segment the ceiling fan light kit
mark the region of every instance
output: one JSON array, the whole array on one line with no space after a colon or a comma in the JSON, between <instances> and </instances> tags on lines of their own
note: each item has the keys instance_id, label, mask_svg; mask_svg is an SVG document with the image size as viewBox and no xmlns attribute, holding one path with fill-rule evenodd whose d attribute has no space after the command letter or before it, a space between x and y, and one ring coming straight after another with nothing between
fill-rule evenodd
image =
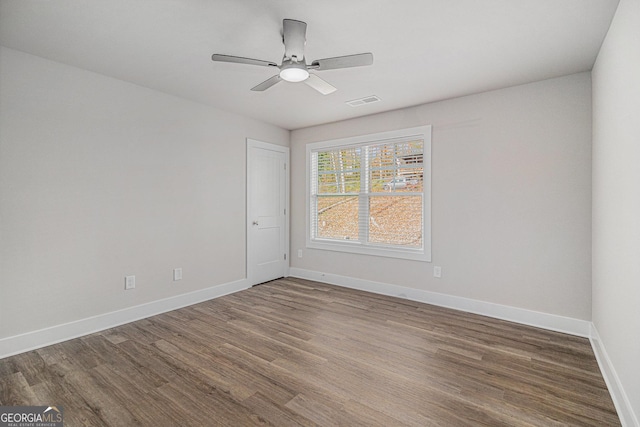
<instances>
[{"instance_id":1,"label":"ceiling fan light kit","mask_svg":"<svg viewBox=\"0 0 640 427\"><path fill-rule=\"evenodd\" d=\"M212 60L218 62L226 62L280 68L280 73L259 84L250 90L255 91L263 91L284 80L290 82L303 82L324 95L334 92L336 88L316 75L310 74L308 70L321 71L370 65L374 62L372 53L366 53L329 58L312 61L310 65L305 64L304 47L306 43L306 29L307 25L305 22L289 19L283 19L283 42L286 50L280 66L273 62L213 53Z\"/></svg>"},{"instance_id":2,"label":"ceiling fan light kit","mask_svg":"<svg viewBox=\"0 0 640 427\"><path fill-rule=\"evenodd\" d=\"M290 82L300 82L305 80L309 78L309 74L304 63L288 62L290 63L283 63L279 75L283 80Z\"/></svg>"}]
</instances>

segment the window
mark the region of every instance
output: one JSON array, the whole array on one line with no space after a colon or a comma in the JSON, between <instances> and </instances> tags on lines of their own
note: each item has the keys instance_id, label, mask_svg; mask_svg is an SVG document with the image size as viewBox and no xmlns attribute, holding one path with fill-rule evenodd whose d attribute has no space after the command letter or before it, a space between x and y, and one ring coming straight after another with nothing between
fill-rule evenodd
<instances>
[{"instance_id":1,"label":"window","mask_svg":"<svg viewBox=\"0 0 640 427\"><path fill-rule=\"evenodd\" d=\"M307 148L308 179L307 191L308 221L307 247L418 260L430 261L430 180L431 126L410 129L309 144Z\"/></svg>"}]
</instances>

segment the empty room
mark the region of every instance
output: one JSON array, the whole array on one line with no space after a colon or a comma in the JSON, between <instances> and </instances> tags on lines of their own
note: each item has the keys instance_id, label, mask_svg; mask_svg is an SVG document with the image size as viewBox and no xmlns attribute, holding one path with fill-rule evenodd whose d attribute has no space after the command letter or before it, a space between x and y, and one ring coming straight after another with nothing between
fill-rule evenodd
<instances>
[{"instance_id":1,"label":"empty room","mask_svg":"<svg viewBox=\"0 0 640 427\"><path fill-rule=\"evenodd\" d=\"M640 0L402 0L304 1L282 0L0 0L0 426L625 426L640 426Z\"/></svg>"}]
</instances>

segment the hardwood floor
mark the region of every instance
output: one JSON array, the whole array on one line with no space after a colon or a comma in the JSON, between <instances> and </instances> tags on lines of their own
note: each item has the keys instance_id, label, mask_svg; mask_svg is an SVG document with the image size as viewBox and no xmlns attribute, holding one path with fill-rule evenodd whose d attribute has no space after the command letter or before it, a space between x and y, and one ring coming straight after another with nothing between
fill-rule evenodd
<instances>
[{"instance_id":1,"label":"hardwood floor","mask_svg":"<svg viewBox=\"0 0 640 427\"><path fill-rule=\"evenodd\" d=\"M56 405L64 407L65 426L203 426L288 425L393 426L557 426L562 425L613 426L620 424L588 340L443 308L297 279L280 279L241 292L73 340L0 360L0 405Z\"/></svg>"}]
</instances>

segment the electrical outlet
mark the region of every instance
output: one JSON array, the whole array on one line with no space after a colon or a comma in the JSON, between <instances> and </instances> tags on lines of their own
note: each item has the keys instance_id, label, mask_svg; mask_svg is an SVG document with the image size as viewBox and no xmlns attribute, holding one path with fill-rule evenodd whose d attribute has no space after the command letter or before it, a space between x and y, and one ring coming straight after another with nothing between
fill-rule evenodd
<instances>
[{"instance_id":1,"label":"electrical outlet","mask_svg":"<svg viewBox=\"0 0 640 427\"><path fill-rule=\"evenodd\" d=\"M173 280L176 281L181 280L182 278L182 268L175 268L173 271Z\"/></svg>"},{"instance_id":2,"label":"electrical outlet","mask_svg":"<svg viewBox=\"0 0 640 427\"><path fill-rule=\"evenodd\" d=\"M442 270L440 266L434 266L433 269L433 276L437 278L441 278L442 276Z\"/></svg>"},{"instance_id":3,"label":"electrical outlet","mask_svg":"<svg viewBox=\"0 0 640 427\"><path fill-rule=\"evenodd\" d=\"M302 249L299 249L298 252L298 258L302 258L303 257L303 253Z\"/></svg>"},{"instance_id":4,"label":"electrical outlet","mask_svg":"<svg viewBox=\"0 0 640 427\"><path fill-rule=\"evenodd\" d=\"M125 276L125 290L135 289L135 275L130 275L132 276Z\"/></svg>"}]
</instances>

